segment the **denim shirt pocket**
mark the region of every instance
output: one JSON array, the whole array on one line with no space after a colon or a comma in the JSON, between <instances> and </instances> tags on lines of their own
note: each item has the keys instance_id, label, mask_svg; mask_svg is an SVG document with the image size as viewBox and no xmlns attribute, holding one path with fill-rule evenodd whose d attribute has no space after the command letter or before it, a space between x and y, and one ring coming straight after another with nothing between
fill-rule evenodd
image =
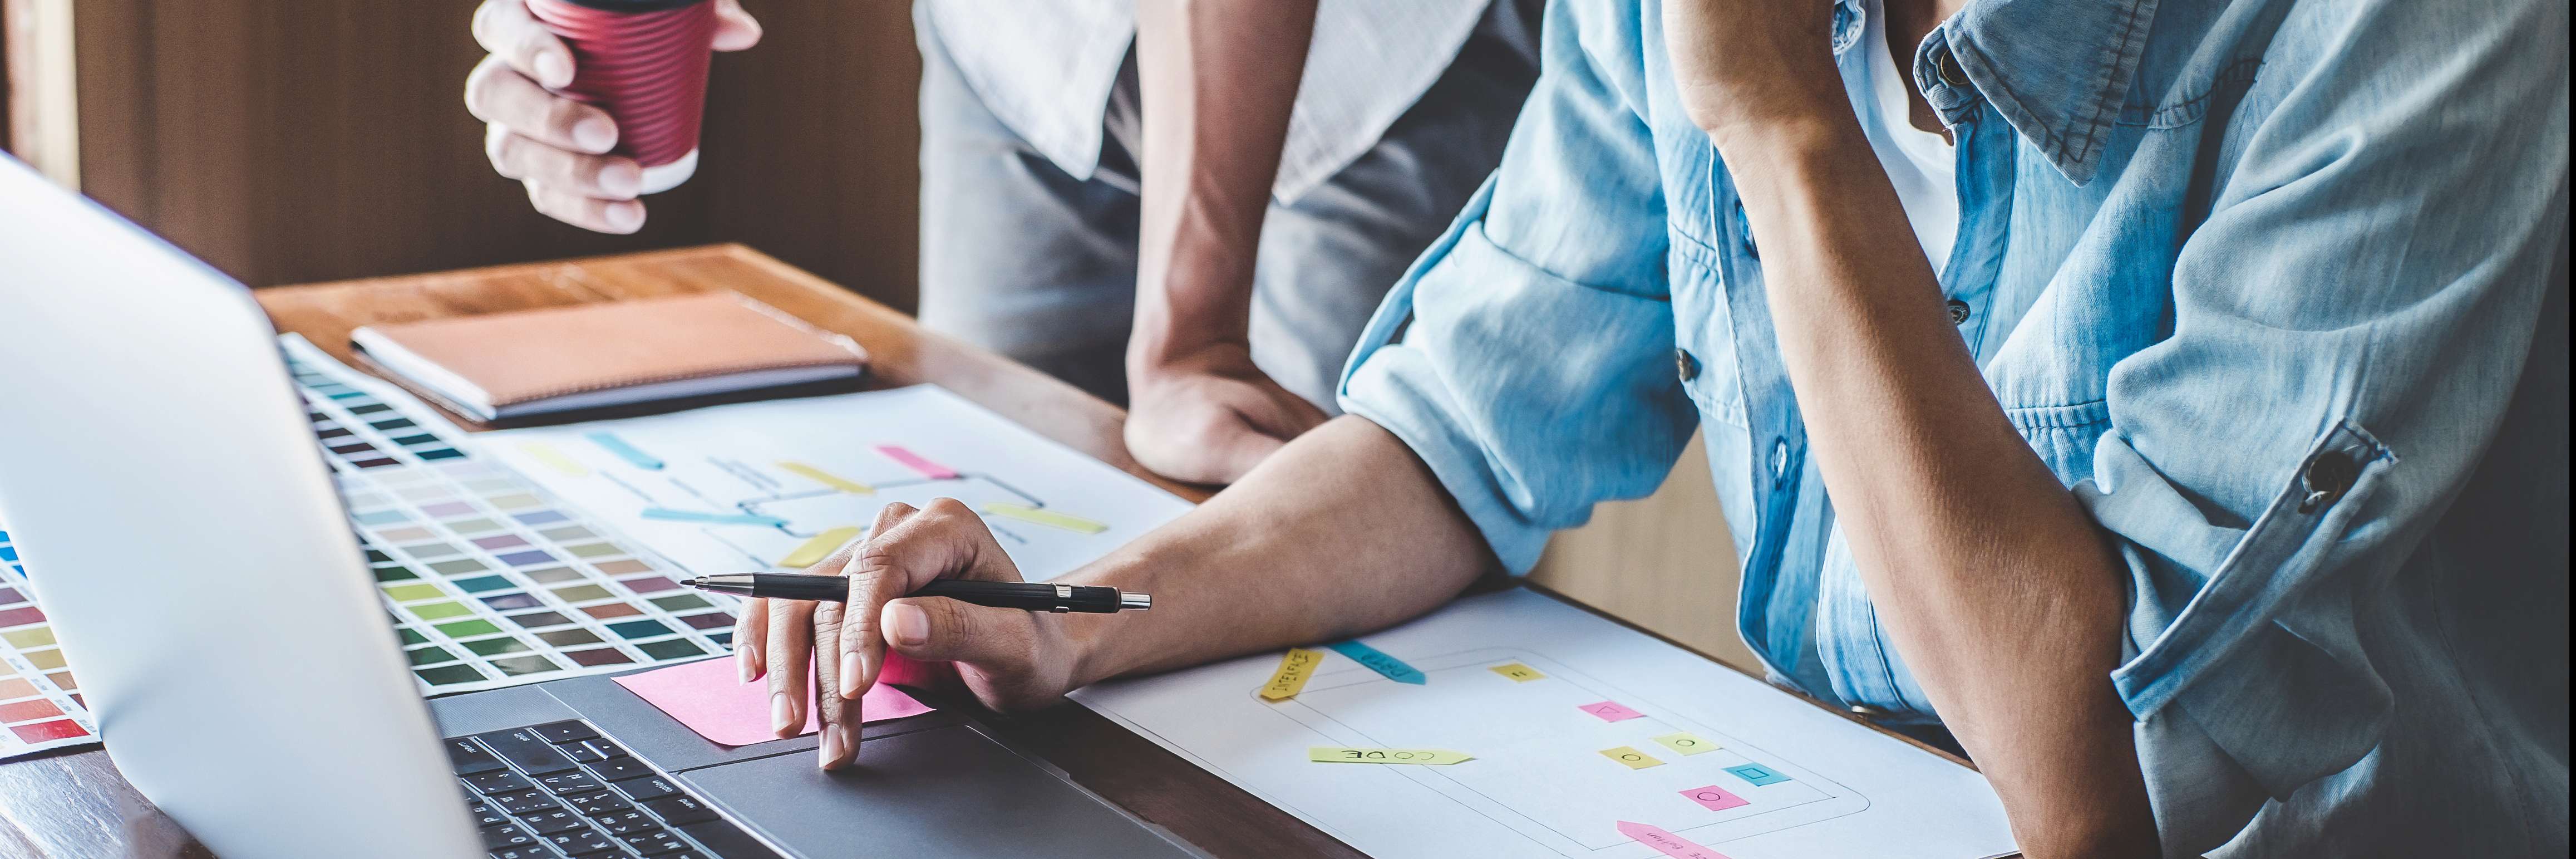
<instances>
[{"instance_id":1,"label":"denim shirt pocket","mask_svg":"<svg viewBox=\"0 0 2576 859\"><path fill-rule=\"evenodd\" d=\"M1704 418L1741 430L1747 426L1736 334L1726 302L1722 275L1714 258L1716 252L1675 230L1668 264L1675 323L1676 369L1686 393Z\"/></svg>"},{"instance_id":2,"label":"denim shirt pocket","mask_svg":"<svg viewBox=\"0 0 2576 859\"><path fill-rule=\"evenodd\" d=\"M2366 509L2397 457L2366 430L2341 421L2320 437L2285 485L2168 626L2111 677L2137 719L2148 722L2172 705L2275 798L2286 798L2300 786L2351 766L2378 745L2393 699L2359 645L2347 612L2301 612L2304 603L2343 598L2334 580L2351 565L2338 546ZM2151 563L2137 545L2123 547L2133 568Z\"/></svg>"}]
</instances>

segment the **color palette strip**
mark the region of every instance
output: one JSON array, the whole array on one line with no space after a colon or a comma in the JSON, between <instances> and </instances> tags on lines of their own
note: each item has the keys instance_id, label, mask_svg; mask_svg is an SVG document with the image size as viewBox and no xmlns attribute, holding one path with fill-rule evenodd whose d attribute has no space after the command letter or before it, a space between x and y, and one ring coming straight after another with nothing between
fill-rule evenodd
<instances>
[{"instance_id":1,"label":"color palette strip","mask_svg":"<svg viewBox=\"0 0 2576 859\"><path fill-rule=\"evenodd\" d=\"M96 728L48 620L36 603L15 545L4 526L0 526L0 577L0 760L57 748L84 746L97 742Z\"/></svg>"},{"instance_id":2,"label":"color palette strip","mask_svg":"<svg viewBox=\"0 0 2576 859\"><path fill-rule=\"evenodd\" d=\"M771 516L743 513L709 513L658 508L645 508L640 514L643 518L668 521L696 522L710 524L746 525L766 527L783 527L788 524L786 520Z\"/></svg>"},{"instance_id":3,"label":"color palette strip","mask_svg":"<svg viewBox=\"0 0 2576 859\"><path fill-rule=\"evenodd\" d=\"M823 560L840 547L859 537L865 529L855 526L843 526L829 529L805 541L778 562L780 566L800 569L810 567Z\"/></svg>"},{"instance_id":4,"label":"color palette strip","mask_svg":"<svg viewBox=\"0 0 2576 859\"><path fill-rule=\"evenodd\" d=\"M889 444L875 446L878 452L902 465L919 473L928 478L938 480L957 479L960 473L923 457L902 446Z\"/></svg>"},{"instance_id":5,"label":"color palette strip","mask_svg":"<svg viewBox=\"0 0 2576 859\"><path fill-rule=\"evenodd\" d=\"M464 434L409 396L355 372L292 336L284 339L289 362L415 677L426 694L469 691L695 659L728 649L736 599L683 589L657 559L637 553L578 509L555 502L523 476L467 455L453 442ZM561 450L549 447L548 467L588 469Z\"/></svg>"},{"instance_id":6,"label":"color palette strip","mask_svg":"<svg viewBox=\"0 0 2576 859\"><path fill-rule=\"evenodd\" d=\"M981 506L980 511L988 515L998 516L1083 534L1099 534L1109 529L1106 524L1083 518L1031 506L1000 502L990 502Z\"/></svg>"},{"instance_id":7,"label":"color palette strip","mask_svg":"<svg viewBox=\"0 0 2576 859\"><path fill-rule=\"evenodd\" d=\"M636 467L651 470L662 470L665 465L663 461L646 453L632 445L613 432L599 431L586 434L586 438L596 445L625 460Z\"/></svg>"},{"instance_id":8,"label":"color palette strip","mask_svg":"<svg viewBox=\"0 0 2576 859\"><path fill-rule=\"evenodd\" d=\"M851 494L864 495L874 494L876 490L872 486L842 477L806 463L790 461L780 461L775 464L782 470L810 479L838 491Z\"/></svg>"}]
</instances>

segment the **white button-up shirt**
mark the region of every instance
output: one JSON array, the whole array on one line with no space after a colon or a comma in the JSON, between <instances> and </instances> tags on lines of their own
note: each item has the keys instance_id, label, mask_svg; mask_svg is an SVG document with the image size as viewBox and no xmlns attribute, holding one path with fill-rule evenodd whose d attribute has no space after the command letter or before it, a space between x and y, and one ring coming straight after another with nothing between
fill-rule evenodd
<instances>
[{"instance_id":1,"label":"white button-up shirt","mask_svg":"<svg viewBox=\"0 0 2576 859\"><path fill-rule=\"evenodd\" d=\"M999 0L928 0L928 12L967 83L995 116L1071 176L1089 178L1099 162L1108 99L1135 33L1134 0L1045 0L1041 2L1003 2ZM1491 0L1320 0L1313 36L1273 190L1276 199L1291 202L1373 147L1386 130L1436 82L1467 41Z\"/></svg>"}]
</instances>

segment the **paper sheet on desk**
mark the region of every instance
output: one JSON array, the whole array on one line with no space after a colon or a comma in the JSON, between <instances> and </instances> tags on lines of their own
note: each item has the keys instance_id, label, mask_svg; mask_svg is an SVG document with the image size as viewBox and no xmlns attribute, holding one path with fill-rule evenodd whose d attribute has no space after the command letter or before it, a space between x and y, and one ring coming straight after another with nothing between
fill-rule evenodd
<instances>
[{"instance_id":1,"label":"paper sheet on desk","mask_svg":"<svg viewBox=\"0 0 2576 859\"><path fill-rule=\"evenodd\" d=\"M708 740L731 747L779 739L771 729L771 705L766 679L741 684L735 659L722 657L613 678L616 682ZM866 723L923 714L933 710L897 688L880 682L861 697L860 710ZM799 736L818 730L817 713L809 694L806 722Z\"/></svg>"}]
</instances>

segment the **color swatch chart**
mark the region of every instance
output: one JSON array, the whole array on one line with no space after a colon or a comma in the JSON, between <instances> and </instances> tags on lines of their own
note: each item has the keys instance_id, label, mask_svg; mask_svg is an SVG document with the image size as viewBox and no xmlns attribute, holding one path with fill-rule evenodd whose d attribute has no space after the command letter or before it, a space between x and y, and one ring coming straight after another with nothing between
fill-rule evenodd
<instances>
[{"instance_id":1,"label":"color swatch chart","mask_svg":"<svg viewBox=\"0 0 2576 859\"><path fill-rule=\"evenodd\" d=\"M1662 710L1532 651L1498 648L1406 660L1422 682L1403 683L1349 660L1329 657L1297 695L1271 705L1272 711L1343 747L1455 750L1473 758L1454 765L1389 767L1389 773L1422 783L1571 856L1627 843L1615 824L1623 820L1647 823L1698 842L1712 843L1850 813L1868 805L1846 789L1711 727Z\"/></svg>"},{"instance_id":2,"label":"color swatch chart","mask_svg":"<svg viewBox=\"0 0 2576 859\"><path fill-rule=\"evenodd\" d=\"M1189 509L1187 503L1143 481L1037 434L933 385L901 389L730 405L662 415L482 433L469 440L479 455L507 465L695 575L810 566L867 531L881 508L897 500L921 509L939 498L957 499L979 513L1028 580L1045 580L1070 571Z\"/></svg>"},{"instance_id":3,"label":"color swatch chart","mask_svg":"<svg viewBox=\"0 0 2576 859\"><path fill-rule=\"evenodd\" d=\"M0 760L47 749L96 743L96 730L46 616L37 605L15 545L0 522Z\"/></svg>"},{"instance_id":4,"label":"color swatch chart","mask_svg":"<svg viewBox=\"0 0 2576 859\"><path fill-rule=\"evenodd\" d=\"M464 434L403 393L343 366L298 337L283 337L289 364L403 646L424 693L446 693L498 687L691 659L724 651L730 640L734 600L681 587L653 560L505 468L479 460L457 442Z\"/></svg>"}]
</instances>

